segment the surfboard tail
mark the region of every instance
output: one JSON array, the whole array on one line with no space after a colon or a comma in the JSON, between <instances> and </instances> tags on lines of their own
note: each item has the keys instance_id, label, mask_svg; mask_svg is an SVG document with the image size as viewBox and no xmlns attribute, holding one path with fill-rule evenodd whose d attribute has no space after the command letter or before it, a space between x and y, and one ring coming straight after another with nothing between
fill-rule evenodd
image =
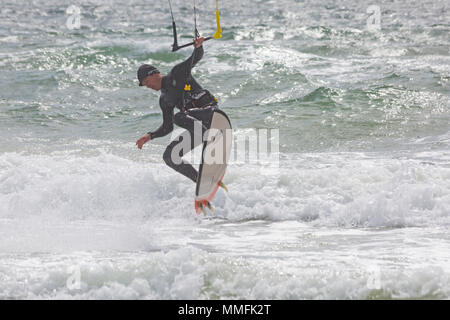
<instances>
[{"instance_id":1,"label":"surfboard tail","mask_svg":"<svg viewBox=\"0 0 450 320\"><path fill-rule=\"evenodd\" d=\"M212 199L213 199L219 188L223 178L224 178L225 173L224 172L219 181L215 187L212 193L207 197L197 197L195 200L195 210L197 214L200 214L203 210L201 209L208 207L208 205Z\"/></svg>"}]
</instances>

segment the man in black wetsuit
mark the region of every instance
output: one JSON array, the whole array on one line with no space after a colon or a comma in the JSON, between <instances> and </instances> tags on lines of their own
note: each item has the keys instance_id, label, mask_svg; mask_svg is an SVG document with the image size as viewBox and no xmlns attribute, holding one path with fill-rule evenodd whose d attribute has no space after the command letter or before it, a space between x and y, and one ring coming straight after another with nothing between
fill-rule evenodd
<instances>
[{"instance_id":1,"label":"man in black wetsuit","mask_svg":"<svg viewBox=\"0 0 450 320\"><path fill-rule=\"evenodd\" d=\"M182 134L168 145L163 155L163 158L166 164L195 182L197 181L198 173L196 169L189 163L181 159L182 156L203 142L203 133L210 127L212 115L214 110L217 106L217 100L206 90L201 87L191 75L191 69L199 62L203 55L203 49L202 44L205 38L199 38L194 40L194 44L195 48L193 53L188 59L174 67L169 74L162 76L158 70L153 66L146 64L142 65L138 71L138 75L139 85L147 87L157 91L161 90L161 95L159 101L163 116L163 124L156 131L149 132L136 141L136 145L140 150L144 144L152 139L162 137L172 132L174 123L179 126L186 129L190 135L186 135ZM202 128L201 132L194 130L195 127ZM174 114L174 108L180 109L178 113ZM179 152L180 143L185 143ZM189 137L190 141L184 141L185 137Z\"/></svg>"}]
</instances>

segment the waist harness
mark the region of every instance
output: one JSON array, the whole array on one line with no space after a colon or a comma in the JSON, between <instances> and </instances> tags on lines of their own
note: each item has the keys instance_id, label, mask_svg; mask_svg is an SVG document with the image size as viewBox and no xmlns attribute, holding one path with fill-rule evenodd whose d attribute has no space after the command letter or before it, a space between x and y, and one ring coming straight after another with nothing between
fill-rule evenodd
<instances>
[{"instance_id":1,"label":"waist harness","mask_svg":"<svg viewBox=\"0 0 450 320\"><path fill-rule=\"evenodd\" d=\"M190 91L190 85L186 85L185 88L183 105L185 110L196 108L203 108L217 105L218 99L211 94L208 90L204 89L194 93Z\"/></svg>"}]
</instances>

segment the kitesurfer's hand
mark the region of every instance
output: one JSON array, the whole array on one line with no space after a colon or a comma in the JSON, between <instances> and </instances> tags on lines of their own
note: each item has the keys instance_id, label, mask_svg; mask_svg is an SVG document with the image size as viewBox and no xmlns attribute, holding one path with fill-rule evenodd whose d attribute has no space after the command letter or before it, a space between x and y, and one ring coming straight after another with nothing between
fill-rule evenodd
<instances>
[{"instance_id":1,"label":"kitesurfer's hand","mask_svg":"<svg viewBox=\"0 0 450 320\"><path fill-rule=\"evenodd\" d=\"M139 149L142 149L143 145L147 142L151 140L151 138L150 134L146 133L148 134L146 134L137 140L136 144Z\"/></svg>"},{"instance_id":2,"label":"kitesurfer's hand","mask_svg":"<svg viewBox=\"0 0 450 320\"><path fill-rule=\"evenodd\" d=\"M202 46L203 43L205 39L204 37L199 37L201 38L194 39L194 44L196 49L197 48L201 46Z\"/></svg>"}]
</instances>

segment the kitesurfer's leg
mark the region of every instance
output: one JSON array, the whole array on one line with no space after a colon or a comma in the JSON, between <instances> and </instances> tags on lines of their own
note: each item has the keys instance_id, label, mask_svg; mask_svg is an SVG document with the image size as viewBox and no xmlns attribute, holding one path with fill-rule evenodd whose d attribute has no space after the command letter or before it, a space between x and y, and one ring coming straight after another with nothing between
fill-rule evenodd
<instances>
[{"instance_id":1,"label":"kitesurfer's leg","mask_svg":"<svg viewBox=\"0 0 450 320\"><path fill-rule=\"evenodd\" d=\"M163 155L163 159L168 166L195 182L197 181L198 173L196 169L189 163L183 160L182 157L187 153L192 150L195 146L192 145L191 141L186 142L186 138L187 139L191 140L191 135L189 131L185 131L185 132L172 141L167 147ZM188 146L193 146L189 149Z\"/></svg>"},{"instance_id":2,"label":"kitesurfer's leg","mask_svg":"<svg viewBox=\"0 0 450 320\"><path fill-rule=\"evenodd\" d=\"M209 127L211 122L212 114L211 108L191 110L188 112L180 112L174 115L174 123L187 130L170 143L163 154L163 158L166 164L170 167L184 175L196 183L199 172L189 163L181 159L184 155L199 145L203 143L203 134Z\"/></svg>"}]
</instances>

